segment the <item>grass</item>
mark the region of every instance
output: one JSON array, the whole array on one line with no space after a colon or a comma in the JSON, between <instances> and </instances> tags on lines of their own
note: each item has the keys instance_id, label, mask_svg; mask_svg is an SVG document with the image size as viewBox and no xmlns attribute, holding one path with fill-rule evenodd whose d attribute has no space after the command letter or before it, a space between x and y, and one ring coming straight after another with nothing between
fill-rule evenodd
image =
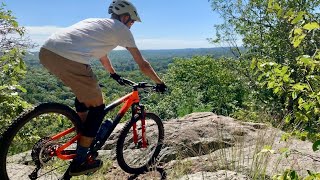
<instances>
[{"instance_id":1,"label":"grass","mask_svg":"<svg viewBox=\"0 0 320 180\"><path fill-rule=\"evenodd\" d=\"M192 168L192 161L188 160L182 161L184 160L177 160L177 161L173 167L170 171L170 173L168 175L168 179L178 179L185 175L190 173Z\"/></svg>"}]
</instances>

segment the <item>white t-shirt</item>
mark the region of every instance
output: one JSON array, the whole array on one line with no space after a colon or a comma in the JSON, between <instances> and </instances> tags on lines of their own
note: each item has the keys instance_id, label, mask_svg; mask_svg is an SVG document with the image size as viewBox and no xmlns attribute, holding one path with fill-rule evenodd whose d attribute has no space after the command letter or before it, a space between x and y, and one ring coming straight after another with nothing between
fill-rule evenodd
<instances>
[{"instance_id":1,"label":"white t-shirt","mask_svg":"<svg viewBox=\"0 0 320 180\"><path fill-rule=\"evenodd\" d=\"M44 43L43 47L61 56L71 60L85 64L90 64L90 59L95 58L99 59L104 56L117 46L128 47L136 47L135 41L131 32L129 28L119 21L114 19L103 18L92 18L81 21L50 36L48 40Z\"/></svg>"}]
</instances>

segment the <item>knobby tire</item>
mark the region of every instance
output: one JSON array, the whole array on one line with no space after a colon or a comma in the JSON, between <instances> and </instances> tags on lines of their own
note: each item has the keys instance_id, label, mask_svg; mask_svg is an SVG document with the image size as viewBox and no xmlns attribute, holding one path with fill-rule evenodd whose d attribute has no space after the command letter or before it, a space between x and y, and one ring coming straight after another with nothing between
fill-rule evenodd
<instances>
[{"instance_id":1,"label":"knobby tire","mask_svg":"<svg viewBox=\"0 0 320 180\"><path fill-rule=\"evenodd\" d=\"M57 117L63 116L63 120L59 119L65 123L69 126L74 127L78 130L81 126L79 117L75 111L69 107L65 105L57 103L43 103L23 113L16 119L12 123L4 132L0 138L0 180L9 180L9 179L13 180L17 178L9 178L7 170L7 164L7 160L10 159L8 151L11 144L15 144L14 139L16 136L16 140L20 136L23 138L27 138L27 136L22 136L18 134L20 130L24 133L24 126L28 126L29 121L32 126L32 120L35 121L39 119L41 120L42 115L49 119L45 119L50 126L51 117L52 115L54 119L56 116L50 114L57 114ZM40 137L40 138L46 139L46 137ZM59 122L51 122L53 124ZM31 151L29 148L27 152ZM72 123L68 123L69 120ZM24 179L24 177L19 179ZM34 123L37 124L39 123ZM51 134L54 135L56 134Z\"/></svg>"},{"instance_id":2,"label":"knobby tire","mask_svg":"<svg viewBox=\"0 0 320 180\"><path fill-rule=\"evenodd\" d=\"M145 117L146 121L152 121L155 123L153 129L157 130L159 134L158 133L158 137L156 140L155 148L153 152L151 152L151 157L147 158L146 162L142 164L135 167L127 162L124 156L124 151L126 147L125 143L126 137L131 136L132 136L132 132L128 132L132 129L133 124L139 122L141 117L137 115L133 120L127 122L120 134L117 143L116 150L117 160L120 167L126 172L132 174L141 174L153 169L156 162L158 156L161 150L163 144L164 134L164 129L163 124L160 118L156 115L152 113L146 113ZM146 129L146 136L148 137L149 134L154 132L152 131L148 131L148 129L150 130L151 128L147 126ZM134 158L143 158L141 157L131 157Z\"/></svg>"}]
</instances>

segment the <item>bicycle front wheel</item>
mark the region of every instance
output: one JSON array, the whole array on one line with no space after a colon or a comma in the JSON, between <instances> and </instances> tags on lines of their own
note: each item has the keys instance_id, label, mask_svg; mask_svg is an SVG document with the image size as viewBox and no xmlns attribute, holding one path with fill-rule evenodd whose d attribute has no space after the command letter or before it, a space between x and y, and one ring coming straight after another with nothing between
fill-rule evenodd
<instances>
[{"instance_id":1,"label":"bicycle front wheel","mask_svg":"<svg viewBox=\"0 0 320 180\"><path fill-rule=\"evenodd\" d=\"M69 162L58 158L55 153L56 149L66 142L77 135L77 130L80 126L80 121L76 112L69 107L58 103L44 103L21 115L7 129L0 138L0 179L3 180L46 179L59 179L68 168ZM70 128L74 128L74 130L58 139L54 141L50 138ZM69 152L74 152L76 145L74 144L70 146Z\"/></svg>"},{"instance_id":2,"label":"bicycle front wheel","mask_svg":"<svg viewBox=\"0 0 320 180\"><path fill-rule=\"evenodd\" d=\"M145 118L145 140L142 139L142 126L143 124L140 116L135 117L134 120L127 122L122 131L117 142L116 150L117 156L117 160L120 167L126 172L132 174L141 174L153 168L154 164L156 163L156 159L160 152L163 144L164 134L164 129L163 124L160 118L156 115L152 113L146 113ZM134 136L136 138L134 141Z\"/></svg>"}]
</instances>

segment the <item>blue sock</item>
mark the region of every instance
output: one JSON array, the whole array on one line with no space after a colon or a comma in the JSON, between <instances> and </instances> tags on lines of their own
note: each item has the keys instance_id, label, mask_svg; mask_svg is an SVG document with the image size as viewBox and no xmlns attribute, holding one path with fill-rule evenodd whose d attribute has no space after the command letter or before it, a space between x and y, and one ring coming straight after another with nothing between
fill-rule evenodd
<instances>
[{"instance_id":1,"label":"blue sock","mask_svg":"<svg viewBox=\"0 0 320 180\"><path fill-rule=\"evenodd\" d=\"M76 151L76 158L75 156L74 161L77 163L81 163L85 161L86 159L89 148L87 147L82 147L82 146L78 144Z\"/></svg>"}]
</instances>

